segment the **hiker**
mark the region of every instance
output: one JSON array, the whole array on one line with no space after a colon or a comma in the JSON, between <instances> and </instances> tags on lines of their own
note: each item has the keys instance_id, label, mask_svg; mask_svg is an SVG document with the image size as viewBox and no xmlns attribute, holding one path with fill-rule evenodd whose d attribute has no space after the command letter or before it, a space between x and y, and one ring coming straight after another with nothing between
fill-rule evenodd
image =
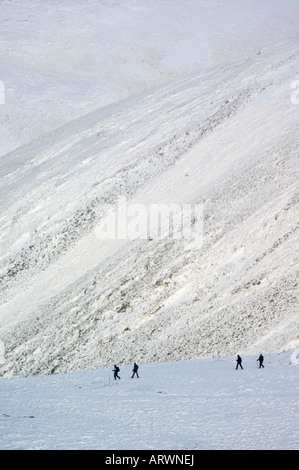
<instances>
[{"instance_id":1,"label":"hiker","mask_svg":"<svg viewBox=\"0 0 299 470\"><path fill-rule=\"evenodd\" d=\"M257 360L259 363L259 368L262 368L260 367L264 368L263 362L264 360L264 358L262 354L260 354L258 359Z\"/></svg>"},{"instance_id":2,"label":"hiker","mask_svg":"<svg viewBox=\"0 0 299 470\"><path fill-rule=\"evenodd\" d=\"M135 378L134 377L136 373L137 378L139 378L138 371L139 366L135 363L134 362L133 371L132 369L133 374L131 378Z\"/></svg>"},{"instance_id":3,"label":"hiker","mask_svg":"<svg viewBox=\"0 0 299 470\"><path fill-rule=\"evenodd\" d=\"M237 357L236 362L237 360L237 362L236 368L237 370L240 365L241 369L243 369L242 364L242 359L238 354Z\"/></svg>"},{"instance_id":4,"label":"hiker","mask_svg":"<svg viewBox=\"0 0 299 470\"><path fill-rule=\"evenodd\" d=\"M120 378L120 376L119 378L118 373L120 370L118 366L114 365L114 370L113 368L114 376L115 381L117 377L119 380Z\"/></svg>"}]
</instances>

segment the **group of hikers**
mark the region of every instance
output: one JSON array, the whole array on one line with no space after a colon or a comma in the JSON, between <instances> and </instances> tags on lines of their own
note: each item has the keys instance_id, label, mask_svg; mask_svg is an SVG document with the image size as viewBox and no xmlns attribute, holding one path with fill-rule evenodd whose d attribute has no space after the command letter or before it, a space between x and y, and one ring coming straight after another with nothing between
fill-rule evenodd
<instances>
[{"instance_id":1,"label":"group of hikers","mask_svg":"<svg viewBox=\"0 0 299 470\"><path fill-rule=\"evenodd\" d=\"M132 371L133 373L131 377L133 379L135 375L138 379L139 377L138 370L139 366L135 363L134 363ZM114 369L113 370L114 374L114 378L116 381L118 377L119 380L120 378L118 374L120 372L120 368L116 365L114 365ZM240 368L243 369L242 363L242 359L239 354L237 356L236 363L237 361L236 369ZM260 354L257 360L259 363L259 368L264 368L263 361L264 363L264 358L262 354Z\"/></svg>"},{"instance_id":2,"label":"group of hikers","mask_svg":"<svg viewBox=\"0 0 299 470\"><path fill-rule=\"evenodd\" d=\"M264 363L264 358L262 354L260 354L258 359L257 360L259 363L259 368L264 368L263 361ZM238 369L239 365L242 370L243 368L242 363L242 359L238 354L237 357L236 362L237 362L236 369Z\"/></svg>"},{"instance_id":3,"label":"group of hikers","mask_svg":"<svg viewBox=\"0 0 299 470\"><path fill-rule=\"evenodd\" d=\"M133 371L133 373L131 377L132 379L136 375L137 378L139 378L138 369L139 367L135 362L133 368L132 373ZM116 378L120 379L119 375L118 374L120 371L119 367L116 365L114 365L114 370L113 368L114 376L114 380L118 379Z\"/></svg>"}]
</instances>

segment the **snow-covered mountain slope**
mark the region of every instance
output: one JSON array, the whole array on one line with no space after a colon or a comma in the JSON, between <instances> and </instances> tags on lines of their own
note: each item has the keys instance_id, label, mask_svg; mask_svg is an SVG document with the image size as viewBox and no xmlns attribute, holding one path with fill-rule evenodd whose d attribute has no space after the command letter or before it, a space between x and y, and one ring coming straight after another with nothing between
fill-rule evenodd
<instances>
[{"instance_id":1,"label":"snow-covered mountain slope","mask_svg":"<svg viewBox=\"0 0 299 470\"><path fill-rule=\"evenodd\" d=\"M161 84L199 72L211 65L222 64L256 53L263 49L292 38L298 32L298 0L193 0L92 0L84 1L66 0L62 2L50 0L2 0L0 7L0 90L3 83L5 95L5 106L0 105L0 156L37 137L95 109Z\"/></svg>"},{"instance_id":2,"label":"snow-covered mountain slope","mask_svg":"<svg viewBox=\"0 0 299 470\"><path fill-rule=\"evenodd\" d=\"M223 65L213 66L200 73L143 92L81 117L1 158L1 272L0 338L4 343L5 359L1 373L6 375L62 372L93 367L105 367L114 363L127 364L134 360L146 362L229 355L237 353L277 352L298 347L297 281L298 147L298 106L291 98L291 85L298 72L298 44L291 40ZM97 229L108 204L117 204L119 196L127 198L128 203L141 203L146 207L154 203L203 204L203 244L197 246L185 240L150 238L143 240L100 240Z\"/></svg>"},{"instance_id":3,"label":"snow-covered mountain slope","mask_svg":"<svg viewBox=\"0 0 299 470\"><path fill-rule=\"evenodd\" d=\"M131 379L131 365L121 368L119 381L114 381L111 369L78 372L41 377L14 378L0 381L0 448L12 450L99 449L120 451L125 450L188 450L231 450L245 449L254 450L298 450L298 421L296 411L298 392L298 367L288 353L265 355L265 368L258 370L256 356L243 357L244 370L235 370L235 358L204 359L171 363L140 365L140 379Z\"/></svg>"}]
</instances>

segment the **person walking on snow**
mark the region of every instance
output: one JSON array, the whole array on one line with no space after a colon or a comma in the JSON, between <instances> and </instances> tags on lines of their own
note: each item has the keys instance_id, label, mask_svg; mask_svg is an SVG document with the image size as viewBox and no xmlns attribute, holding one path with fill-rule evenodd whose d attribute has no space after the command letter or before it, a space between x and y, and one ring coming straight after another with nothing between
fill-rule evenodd
<instances>
[{"instance_id":1,"label":"person walking on snow","mask_svg":"<svg viewBox=\"0 0 299 470\"><path fill-rule=\"evenodd\" d=\"M115 381L117 377L119 380L120 378L120 376L119 378L118 373L120 370L118 366L114 365L114 370L113 368L114 376Z\"/></svg>"},{"instance_id":2,"label":"person walking on snow","mask_svg":"<svg viewBox=\"0 0 299 470\"><path fill-rule=\"evenodd\" d=\"M264 358L262 354L260 354L259 358L257 360L259 363L259 368L262 368L260 367L264 368L263 362L264 360Z\"/></svg>"},{"instance_id":3,"label":"person walking on snow","mask_svg":"<svg viewBox=\"0 0 299 470\"><path fill-rule=\"evenodd\" d=\"M239 365L240 366L242 370L243 368L242 363L242 359L238 354L237 357L236 361L237 361L236 369L238 369Z\"/></svg>"},{"instance_id":4,"label":"person walking on snow","mask_svg":"<svg viewBox=\"0 0 299 470\"><path fill-rule=\"evenodd\" d=\"M132 377L133 379L136 373L137 378L139 378L138 371L138 367L139 367L135 362L133 368L132 372L133 372L131 379Z\"/></svg>"}]
</instances>

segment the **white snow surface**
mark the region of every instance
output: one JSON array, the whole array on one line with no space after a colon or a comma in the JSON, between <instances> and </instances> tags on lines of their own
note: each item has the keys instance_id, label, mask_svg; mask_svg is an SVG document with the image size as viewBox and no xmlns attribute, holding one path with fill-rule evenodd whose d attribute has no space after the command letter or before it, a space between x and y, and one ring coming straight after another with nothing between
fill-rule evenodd
<instances>
[{"instance_id":1,"label":"white snow surface","mask_svg":"<svg viewBox=\"0 0 299 470\"><path fill-rule=\"evenodd\" d=\"M293 363L288 353L266 355L263 369L258 369L255 355L243 357L243 370L235 370L234 358L207 359L140 365L139 378L131 379L131 366L121 367L120 380L114 381L112 371L108 369L43 376L0 380L0 448L11 450L103 449L108 450L228 450L298 450L299 425L297 404L298 392L298 357Z\"/></svg>"},{"instance_id":2,"label":"white snow surface","mask_svg":"<svg viewBox=\"0 0 299 470\"><path fill-rule=\"evenodd\" d=\"M0 449L88 448L95 449L167 448L172 449L293 449L298 447L298 418L296 411L298 392L298 361L289 359L299 350L298 285L298 115L299 3L294 0L126 0L74 1L4 0L0 2L0 268ZM195 224L200 241L152 238L100 240L99 227L110 207L116 208L121 196L131 205L192 204L203 208L202 224ZM140 379L129 379L133 361L141 364ZM121 380L114 383L111 370L115 362L121 366ZM256 359L261 351L266 357L265 369L258 371ZM244 371L234 369L237 352L244 358ZM138 222L146 227L146 215Z\"/></svg>"},{"instance_id":3,"label":"white snow surface","mask_svg":"<svg viewBox=\"0 0 299 470\"><path fill-rule=\"evenodd\" d=\"M128 364L134 361L151 362L242 354L279 352L298 349L298 287L297 282L298 252L298 104L292 98L292 85L297 76L299 51L298 42L291 27L265 45L268 30L263 27L254 35L259 49L247 51L235 46L240 53L221 63L208 66L192 75L187 67L184 76L100 108L66 124L1 157L0 177L1 221L0 246L0 339L4 354L1 375L26 375L73 371L80 369L106 367L113 363ZM97 229L107 210L107 204L116 205L120 197L126 197L129 204L195 204L203 206L202 245L185 240L150 238L143 240L120 239L100 240ZM3 1L4 11L14 8L17 16L19 3ZM235 2L226 2L226 13L234 11ZM82 12L81 3L73 1L74 10ZM274 5L282 9L282 2L271 2L270 14ZM47 11L62 7L49 3ZM283 2L286 13L293 2ZM114 2L115 13L124 7ZM174 13L182 11L175 2Z\"/></svg>"},{"instance_id":4,"label":"white snow surface","mask_svg":"<svg viewBox=\"0 0 299 470\"><path fill-rule=\"evenodd\" d=\"M62 0L0 0L0 82L5 86L5 106L0 104L0 156L13 149L88 112L171 80L184 77L220 63L227 63L242 56L257 53L262 49L295 37L298 30L298 0L202 0Z\"/></svg>"}]
</instances>

